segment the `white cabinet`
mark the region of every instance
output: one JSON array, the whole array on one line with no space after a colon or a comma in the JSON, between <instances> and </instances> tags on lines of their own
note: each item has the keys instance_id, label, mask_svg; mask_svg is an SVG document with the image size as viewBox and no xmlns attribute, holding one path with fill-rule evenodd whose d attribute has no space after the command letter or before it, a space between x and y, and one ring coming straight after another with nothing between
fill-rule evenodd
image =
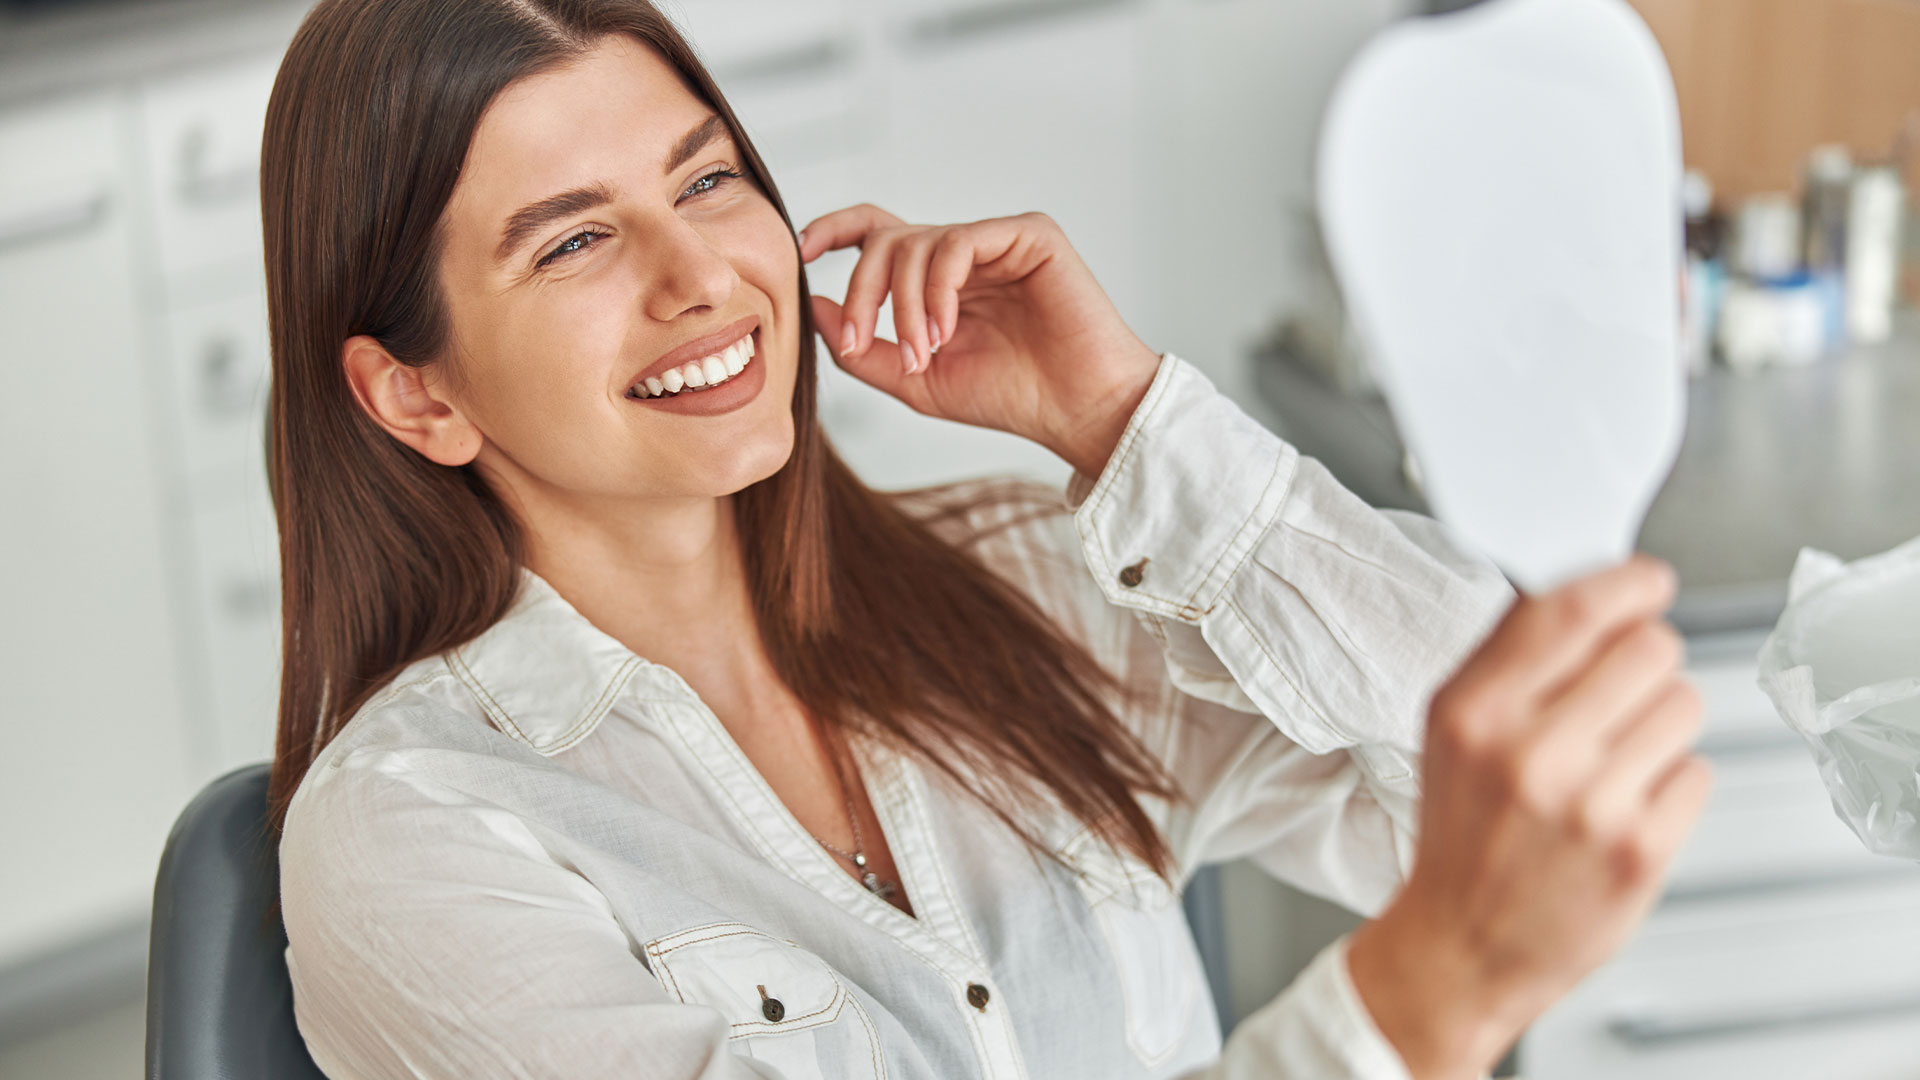
<instances>
[{"instance_id":1,"label":"white cabinet","mask_svg":"<svg viewBox=\"0 0 1920 1080\"><path fill-rule=\"evenodd\" d=\"M152 208L152 233L161 279L172 297L188 297L209 276L259 276L262 259L261 221L258 200L260 141L267 101L280 56L271 52L155 80L139 88L140 113L141 177Z\"/></svg>"},{"instance_id":2,"label":"white cabinet","mask_svg":"<svg viewBox=\"0 0 1920 1080\"><path fill-rule=\"evenodd\" d=\"M1812 758L1755 686L1759 634L1690 642L1689 673L1704 698L1708 721L1700 746L1714 764L1716 785L1700 820L1675 862L1662 902L1627 946L1531 1028L1524 1041L1522 1074L1530 1080L1694 1080L1706 1076L1737 1076L1747 1080L1878 1080L1912 1076L1920 1041L1920 866L1869 854L1834 814Z\"/></svg>"},{"instance_id":3,"label":"white cabinet","mask_svg":"<svg viewBox=\"0 0 1920 1080\"><path fill-rule=\"evenodd\" d=\"M138 86L141 191L158 257L148 265L158 306L149 313L158 382L165 388L154 417L163 435L169 497L163 526L182 556L176 568L182 623L188 628L183 691L196 721L198 775L204 778L271 757L276 721L279 649L277 547L265 471L265 413L270 367L257 180L261 130L279 54L270 51L151 80Z\"/></svg>"},{"instance_id":4,"label":"white cabinet","mask_svg":"<svg viewBox=\"0 0 1920 1080\"><path fill-rule=\"evenodd\" d=\"M1664 904L1619 956L1584 983L1529 1031L1522 1074L1530 1080L1698 1080L1703 1077L1738 1077L1744 1080L1893 1080L1912 1077L1920 1054L1920 874L1918 870L1890 880L1736 896L1714 901Z\"/></svg>"},{"instance_id":5,"label":"white cabinet","mask_svg":"<svg viewBox=\"0 0 1920 1080\"><path fill-rule=\"evenodd\" d=\"M0 963L145 909L164 836L195 781L177 673L178 622L170 615L170 568L165 554L150 348L139 313L127 138L133 111L122 95L104 94L0 113L0 358L7 386L0 400L0 703L8 753L0 767L0 863L13 887L0 888Z\"/></svg>"}]
</instances>

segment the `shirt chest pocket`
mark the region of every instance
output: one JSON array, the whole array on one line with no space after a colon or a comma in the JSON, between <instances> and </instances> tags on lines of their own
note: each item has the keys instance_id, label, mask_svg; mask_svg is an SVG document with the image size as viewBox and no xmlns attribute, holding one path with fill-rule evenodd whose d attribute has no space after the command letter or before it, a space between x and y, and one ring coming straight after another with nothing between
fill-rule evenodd
<instances>
[{"instance_id":1,"label":"shirt chest pocket","mask_svg":"<svg viewBox=\"0 0 1920 1080\"><path fill-rule=\"evenodd\" d=\"M1112 956L1124 1011L1124 1023L1129 1050L1147 1067L1160 1065L1185 1044L1201 1011L1204 971L1177 893L1139 860L1114 854L1102 844L1084 839L1073 850L1072 861L1081 871L1075 880L1089 906L1093 920Z\"/></svg>"},{"instance_id":2,"label":"shirt chest pocket","mask_svg":"<svg viewBox=\"0 0 1920 1080\"><path fill-rule=\"evenodd\" d=\"M793 943L740 923L720 923L693 928L649 942L645 948L650 967L667 990L684 1002L712 1007L730 1024L729 1051L774 1065L789 1080L823 1080L842 1077L873 1080L886 1076L872 1019L825 960Z\"/></svg>"}]
</instances>

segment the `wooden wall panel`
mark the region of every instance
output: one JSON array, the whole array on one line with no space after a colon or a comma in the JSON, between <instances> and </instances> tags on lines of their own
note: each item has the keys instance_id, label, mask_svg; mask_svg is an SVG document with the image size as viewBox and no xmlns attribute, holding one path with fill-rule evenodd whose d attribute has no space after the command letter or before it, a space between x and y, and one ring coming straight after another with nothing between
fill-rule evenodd
<instances>
[{"instance_id":1,"label":"wooden wall panel","mask_svg":"<svg viewBox=\"0 0 1920 1080\"><path fill-rule=\"evenodd\" d=\"M1729 200L1762 191L1798 192L1806 152L1821 143L1840 142L1852 148L1858 160L1888 154L1905 116L1920 115L1920 0L1628 0L1645 19L1666 52L1680 102L1688 165L1703 170ZM1920 161L1909 160L1911 183L1920 191Z\"/></svg>"}]
</instances>

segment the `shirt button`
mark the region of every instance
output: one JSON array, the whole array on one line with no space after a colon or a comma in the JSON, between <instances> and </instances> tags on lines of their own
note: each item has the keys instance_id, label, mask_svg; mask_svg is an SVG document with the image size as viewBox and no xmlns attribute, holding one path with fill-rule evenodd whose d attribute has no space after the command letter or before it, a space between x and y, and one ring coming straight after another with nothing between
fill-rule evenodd
<instances>
[{"instance_id":1,"label":"shirt button","mask_svg":"<svg viewBox=\"0 0 1920 1080\"><path fill-rule=\"evenodd\" d=\"M1118 575L1118 579L1122 585L1130 588L1139 585L1143 579L1144 568L1148 561L1147 557L1142 557L1139 561L1120 570Z\"/></svg>"},{"instance_id":2,"label":"shirt button","mask_svg":"<svg viewBox=\"0 0 1920 1080\"><path fill-rule=\"evenodd\" d=\"M977 1009L984 1012L990 998L989 990L983 985L978 983L969 984L966 994L968 1002Z\"/></svg>"},{"instance_id":3,"label":"shirt button","mask_svg":"<svg viewBox=\"0 0 1920 1080\"><path fill-rule=\"evenodd\" d=\"M757 987L763 999L763 1015L769 1022L778 1023L784 1018L784 1005L779 999L767 996L764 984Z\"/></svg>"}]
</instances>

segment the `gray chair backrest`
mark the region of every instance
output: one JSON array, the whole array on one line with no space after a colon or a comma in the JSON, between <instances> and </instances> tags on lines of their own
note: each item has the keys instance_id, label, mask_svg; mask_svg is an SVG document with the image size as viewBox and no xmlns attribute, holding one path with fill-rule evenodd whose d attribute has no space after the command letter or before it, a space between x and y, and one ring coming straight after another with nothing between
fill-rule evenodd
<instances>
[{"instance_id":1,"label":"gray chair backrest","mask_svg":"<svg viewBox=\"0 0 1920 1080\"><path fill-rule=\"evenodd\" d=\"M278 918L266 919L278 891L277 851L265 832L268 765L245 766L216 779L195 797L178 818L166 843L155 886L148 970L146 1068L147 1080L326 1080L312 1061L294 1022L291 988L284 961L286 934Z\"/></svg>"}]
</instances>

